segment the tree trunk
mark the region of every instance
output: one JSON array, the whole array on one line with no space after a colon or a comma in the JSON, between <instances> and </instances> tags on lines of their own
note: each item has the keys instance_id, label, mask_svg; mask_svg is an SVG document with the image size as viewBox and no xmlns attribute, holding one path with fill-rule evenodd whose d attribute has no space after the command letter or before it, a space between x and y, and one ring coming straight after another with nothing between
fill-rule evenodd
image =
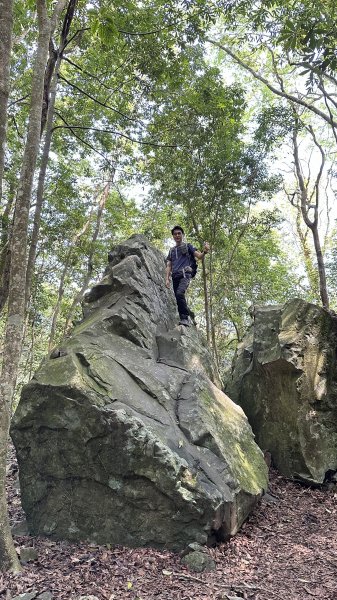
<instances>
[{"instance_id":1,"label":"tree trunk","mask_svg":"<svg viewBox=\"0 0 337 600\"><path fill-rule=\"evenodd\" d=\"M59 284L58 295L56 303L54 307L53 313L50 333L48 347L48 353L52 350L54 343L56 328L57 321L60 310L62 300L64 292L64 283L68 272L71 253L72 247L68 253L64 265Z\"/></svg>"},{"instance_id":2,"label":"tree trunk","mask_svg":"<svg viewBox=\"0 0 337 600\"><path fill-rule=\"evenodd\" d=\"M204 257L202 260L202 276L203 282L204 304L205 313L206 325L206 334L207 342L209 346L211 345L210 324L209 303L208 299L207 280L207 274Z\"/></svg>"},{"instance_id":3,"label":"tree trunk","mask_svg":"<svg viewBox=\"0 0 337 600\"><path fill-rule=\"evenodd\" d=\"M6 140L7 118L7 107L9 94L10 78L10 60L12 41L13 15L13 0L0 0L0 203L2 202L3 190L3 180ZM10 199L6 204L6 208L1 218L2 224L1 245L0 274L0 313L6 303L8 295L10 252L8 241L9 217L11 206Z\"/></svg>"},{"instance_id":4,"label":"tree trunk","mask_svg":"<svg viewBox=\"0 0 337 600\"><path fill-rule=\"evenodd\" d=\"M316 192L315 204L313 206L308 195L308 187L306 184L302 173L297 140L297 131L294 127L293 136L294 159L297 178L299 186L299 193L302 216L305 224L312 232L316 256L319 280L320 294L323 307L329 309L329 300L326 281L325 267L318 230L319 185L324 163L324 155L323 158L321 167L317 176L314 188ZM313 208L314 210L314 219L309 219L309 210ZM316 143L315 137L313 136L315 143Z\"/></svg>"},{"instance_id":5,"label":"tree trunk","mask_svg":"<svg viewBox=\"0 0 337 600\"><path fill-rule=\"evenodd\" d=\"M78 0L70 0L63 23L61 38L59 47L56 52L51 47L49 51L50 55L47 66L44 81L43 106L41 124L41 133L45 127L46 129L44 144L42 152L36 197L36 201L33 228L27 266L26 287L26 307L28 308L30 297L32 281L36 257L37 245L39 234L45 182L47 168L52 137L52 129L54 114L56 96L58 76L65 46L76 6Z\"/></svg>"},{"instance_id":6,"label":"tree trunk","mask_svg":"<svg viewBox=\"0 0 337 600\"><path fill-rule=\"evenodd\" d=\"M12 539L7 510L7 499L5 486L6 478L7 449L8 445L8 435L10 423L10 408L1 402L0 442L0 570L3 571L11 570L15 573L19 572L21 568Z\"/></svg>"},{"instance_id":7,"label":"tree trunk","mask_svg":"<svg viewBox=\"0 0 337 600\"><path fill-rule=\"evenodd\" d=\"M17 377L22 348L25 312L25 297L26 265L29 213L34 173L39 149L43 93L45 67L47 62L49 42L59 15L66 2L59 0L54 10L52 20L49 19L45 0L37 0L37 9L39 34L33 70L31 98L27 137L24 152L14 215L11 250L11 262L8 301L8 312L6 325L0 386L0 406L1 410L0 431L1 446L0 459L0 508L5 512L0 515L1 528L0 533L0 569L7 569L18 570L20 567L9 531L8 515L6 509L5 479L6 461L6 453L12 403Z\"/></svg>"},{"instance_id":8,"label":"tree trunk","mask_svg":"<svg viewBox=\"0 0 337 600\"><path fill-rule=\"evenodd\" d=\"M206 336L207 342L210 347L211 343L211 337L209 303L208 297L207 276L207 272L204 257L202 260L202 276L203 284L204 306L206 326ZM187 206L189 213L189 217L192 223L198 239L201 246L203 241L200 235L199 230L198 224L195 218L193 211L193 207L189 200L187 202Z\"/></svg>"},{"instance_id":9,"label":"tree trunk","mask_svg":"<svg viewBox=\"0 0 337 600\"><path fill-rule=\"evenodd\" d=\"M214 274L213 269L213 253L212 249L215 245L216 237L216 233L218 226L218 218L220 205L218 201L216 207L215 216L212 224L211 239L209 240L211 245L211 249L209 255L209 309L210 331L212 343L212 347L213 357L215 361L218 371L220 370L220 366L216 340L215 326L214 322L213 305L214 294L213 277Z\"/></svg>"},{"instance_id":10,"label":"tree trunk","mask_svg":"<svg viewBox=\"0 0 337 600\"><path fill-rule=\"evenodd\" d=\"M10 244L12 220L12 212L15 196L14 184L12 182L8 193L8 197L5 209L2 214L1 219L1 244L0 267L0 311L1 313L7 301L8 296L10 261Z\"/></svg>"},{"instance_id":11,"label":"tree trunk","mask_svg":"<svg viewBox=\"0 0 337 600\"><path fill-rule=\"evenodd\" d=\"M213 269L212 252L212 248L209 255L210 264L209 262L209 280L210 284L209 287L210 291L209 296L209 317L210 323L209 322L212 344L212 351L214 360L218 371L220 370L219 357L217 348L215 328L213 313Z\"/></svg>"},{"instance_id":12,"label":"tree trunk","mask_svg":"<svg viewBox=\"0 0 337 600\"><path fill-rule=\"evenodd\" d=\"M324 262L319 235L318 232L317 224L311 228L314 242L315 249L317 260L317 264L319 276L320 295L323 307L329 309L329 299L327 291L326 275Z\"/></svg>"},{"instance_id":13,"label":"tree trunk","mask_svg":"<svg viewBox=\"0 0 337 600\"><path fill-rule=\"evenodd\" d=\"M86 289L87 289L92 273L92 261L95 249L95 243L97 239L99 234L101 221L103 212L110 189L111 181L105 185L104 189L101 194L97 213L96 226L93 235L91 243L91 250L88 257L87 264L87 271L84 278L81 288L76 295L68 313L64 329L65 336L69 331L71 323L75 308L82 299Z\"/></svg>"},{"instance_id":14,"label":"tree trunk","mask_svg":"<svg viewBox=\"0 0 337 600\"><path fill-rule=\"evenodd\" d=\"M81 230L73 237L72 241L67 253L65 260L63 269L60 280L58 293L58 297L53 313L51 328L48 347L49 352L52 350L54 343L57 321L59 313L64 292L64 283L68 272L71 256L73 249L76 245L81 236L86 232L90 224L92 215L90 214L88 219Z\"/></svg>"},{"instance_id":15,"label":"tree trunk","mask_svg":"<svg viewBox=\"0 0 337 600\"><path fill-rule=\"evenodd\" d=\"M26 283L25 295L27 309L29 303L32 281L36 257L37 243L39 235L45 180L52 135L52 126L56 93L58 68L60 63L60 59L58 59L53 79L51 85L51 94L48 114L46 126L46 131L44 144L42 154L37 189L35 210L33 228L27 264Z\"/></svg>"},{"instance_id":16,"label":"tree trunk","mask_svg":"<svg viewBox=\"0 0 337 600\"><path fill-rule=\"evenodd\" d=\"M4 164L6 141L7 117L7 107L9 94L10 76L10 61L12 41L13 17L13 0L0 0L0 203L2 198L2 187L4 168Z\"/></svg>"},{"instance_id":17,"label":"tree trunk","mask_svg":"<svg viewBox=\"0 0 337 600\"><path fill-rule=\"evenodd\" d=\"M301 224L302 220L301 211L300 207L296 205L297 212L296 219L296 228L303 254L304 264L310 287L313 295L316 300L319 301L319 291L318 272L316 268L312 259L312 253L309 247L307 235L308 229L305 235L302 230Z\"/></svg>"}]
</instances>

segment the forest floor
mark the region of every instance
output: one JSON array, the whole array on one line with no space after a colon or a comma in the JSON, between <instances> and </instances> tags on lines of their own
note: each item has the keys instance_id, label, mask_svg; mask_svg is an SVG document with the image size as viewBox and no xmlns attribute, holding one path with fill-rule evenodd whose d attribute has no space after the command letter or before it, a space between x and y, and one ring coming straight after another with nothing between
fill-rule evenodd
<instances>
[{"instance_id":1,"label":"forest floor","mask_svg":"<svg viewBox=\"0 0 337 600\"><path fill-rule=\"evenodd\" d=\"M14 538L17 549L21 547L35 547L38 558L23 567L22 573L0 575L0 600L10 600L21 593L36 592L54 600L77 600L82 596L94 596L99 600L207 600L314 600L337 600L337 486L332 484L323 489L313 489L287 480L271 469L269 492L260 502L239 533L227 543L207 550L216 564L216 570L200 574L191 572L181 564L179 556L169 552L150 549L138 549L57 542L44 538L26 536ZM8 467L8 495L11 521L15 523L23 520L15 460L13 453Z\"/></svg>"}]
</instances>

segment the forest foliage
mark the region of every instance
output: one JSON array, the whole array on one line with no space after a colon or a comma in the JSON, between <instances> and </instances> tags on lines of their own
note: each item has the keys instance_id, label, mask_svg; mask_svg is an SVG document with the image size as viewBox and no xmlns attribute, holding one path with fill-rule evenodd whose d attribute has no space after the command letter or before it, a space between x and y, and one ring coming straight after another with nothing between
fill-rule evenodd
<instances>
[{"instance_id":1,"label":"forest foliage","mask_svg":"<svg viewBox=\"0 0 337 600\"><path fill-rule=\"evenodd\" d=\"M336 10L334 0L293 2L166 0L111 2L105 0L23 1L6 0L0 19L2 37L0 73L1 84L0 161L0 296L3 361L2 382L10 391L6 405L10 414L14 394L33 374L42 357L67 334L81 316L81 301L87 288L102 275L110 248L134 233L142 233L165 252L170 244L170 228L177 223L183 224L190 241L200 248L206 239L212 246L191 291L191 302L223 376L227 371L236 344L242 340L253 304L284 302L295 295L337 310L335 209L337 121L336 80Z\"/></svg>"},{"instance_id":2,"label":"forest foliage","mask_svg":"<svg viewBox=\"0 0 337 600\"><path fill-rule=\"evenodd\" d=\"M334 216L332 208L334 197L333 155L335 151L334 99L335 43L336 32L333 3L217 2L152 2L150 3L66 2L51 40L45 74L40 149L35 172L29 216L27 254L35 243L25 328L25 340L20 381L29 378L43 355L71 328L71 323L81 317L80 300L85 290L103 271L108 250L117 242L135 232L142 232L165 251L171 226L177 221L184 224L191 241L199 246L207 238L213 251L192 294L214 352L226 363L225 347L241 339L249 317L247 311L253 303L280 302L295 294L319 302L319 285L315 247L299 217L301 191L292 153L294 130L304 151L299 166L310 200L320 187L320 230L331 297L335 298L333 279ZM36 5L14 1L13 40L6 148L2 193L1 244L1 305L5 317L9 275L8 254L15 203L29 116L34 54L37 37ZM39 191L53 75L55 98L50 117L50 146L45 157L45 174ZM292 236L299 249L297 256L290 255L283 238ZM317 182L315 146L326 159ZM211 51L205 40L211 38L218 44ZM315 218L313 207L306 216ZM278 83L280 94L272 93ZM286 155L286 174L282 161ZM35 213L40 201L40 215ZM312 152L311 165L307 157Z\"/></svg>"}]
</instances>

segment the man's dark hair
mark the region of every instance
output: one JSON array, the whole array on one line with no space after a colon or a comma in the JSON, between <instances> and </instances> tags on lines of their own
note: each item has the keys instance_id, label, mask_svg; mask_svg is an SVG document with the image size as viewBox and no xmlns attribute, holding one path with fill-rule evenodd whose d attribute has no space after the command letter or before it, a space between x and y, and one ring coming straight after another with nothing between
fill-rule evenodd
<instances>
[{"instance_id":1,"label":"man's dark hair","mask_svg":"<svg viewBox=\"0 0 337 600\"><path fill-rule=\"evenodd\" d=\"M184 236L184 232L183 228L179 225L175 226L174 226L171 231L172 236L176 230L180 230Z\"/></svg>"}]
</instances>

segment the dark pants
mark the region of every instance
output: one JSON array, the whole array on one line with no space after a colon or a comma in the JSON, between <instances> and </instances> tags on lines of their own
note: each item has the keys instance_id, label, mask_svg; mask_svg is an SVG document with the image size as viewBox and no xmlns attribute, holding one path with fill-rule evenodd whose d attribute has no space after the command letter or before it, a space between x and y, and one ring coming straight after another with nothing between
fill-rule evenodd
<instances>
[{"instance_id":1,"label":"dark pants","mask_svg":"<svg viewBox=\"0 0 337 600\"><path fill-rule=\"evenodd\" d=\"M187 305L185 294L191 280L191 276L187 274L185 276L181 275L177 276L175 275L172 277L174 293L175 295L180 319L187 319L189 315L189 309Z\"/></svg>"}]
</instances>

